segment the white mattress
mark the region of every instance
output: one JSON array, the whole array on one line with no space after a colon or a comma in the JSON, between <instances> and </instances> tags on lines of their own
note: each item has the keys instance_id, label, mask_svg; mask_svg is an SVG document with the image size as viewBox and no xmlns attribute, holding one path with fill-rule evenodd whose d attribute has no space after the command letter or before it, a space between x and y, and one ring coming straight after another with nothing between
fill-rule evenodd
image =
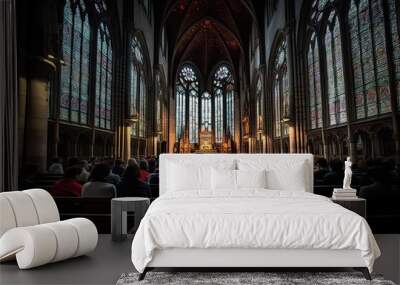
<instances>
[{"instance_id":1,"label":"white mattress","mask_svg":"<svg viewBox=\"0 0 400 285\"><path fill-rule=\"evenodd\" d=\"M284 249L322 249L345 250L359 250L367 267L372 271L374 260L381 254L367 223L362 217L332 202L328 198L305 192L251 189L236 191L224 191L216 193L209 193L193 191L175 192L167 193L153 202L142 221L134 238L132 246L132 261L138 272L143 272L144 268L152 261L155 250L175 248L192 248L205 249L209 248Z\"/></svg>"}]
</instances>

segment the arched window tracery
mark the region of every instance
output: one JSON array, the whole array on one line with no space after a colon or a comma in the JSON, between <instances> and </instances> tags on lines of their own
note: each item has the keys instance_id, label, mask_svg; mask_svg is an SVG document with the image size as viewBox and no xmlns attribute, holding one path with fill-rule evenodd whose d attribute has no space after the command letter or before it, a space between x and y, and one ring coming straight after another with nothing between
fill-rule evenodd
<instances>
[{"instance_id":1,"label":"arched window tracery","mask_svg":"<svg viewBox=\"0 0 400 285\"><path fill-rule=\"evenodd\" d=\"M199 80L197 72L193 66L189 64L185 64L179 70L175 88L176 88L176 140L184 139L185 133L187 128L189 143L198 143L199 135L198 136L199 126Z\"/></svg>"},{"instance_id":2,"label":"arched window tracery","mask_svg":"<svg viewBox=\"0 0 400 285\"><path fill-rule=\"evenodd\" d=\"M350 31L353 78L354 76L353 84L355 95L356 115L356 119L362 119L391 111L390 104L390 92L389 79L388 60L387 55L384 51L386 50L384 17L382 4L377 1L362 0L358 1L352 0L348 12L348 18Z\"/></svg>"},{"instance_id":3,"label":"arched window tracery","mask_svg":"<svg viewBox=\"0 0 400 285\"><path fill-rule=\"evenodd\" d=\"M308 65L308 90L310 121L310 128L313 129L321 128L323 123L322 114L322 102L321 79L320 66L319 51L319 47L317 38L315 33L313 33L310 39L310 43L308 49L307 61Z\"/></svg>"},{"instance_id":4,"label":"arched window tracery","mask_svg":"<svg viewBox=\"0 0 400 285\"><path fill-rule=\"evenodd\" d=\"M273 74L274 81L273 82L273 87L274 117L274 136L277 138L283 137L288 135L288 125L284 122L289 116L289 80L287 70L287 56L286 41L282 40L278 46L274 61Z\"/></svg>"},{"instance_id":5,"label":"arched window tracery","mask_svg":"<svg viewBox=\"0 0 400 285\"><path fill-rule=\"evenodd\" d=\"M77 2L70 1L66 1L64 9L62 48L63 59L65 63L61 67L60 90L60 119L66 121L82 124L88 124L88 106L89 96L88 92L89 80L89 73L88 68L89 64L90 48L91 26L88 17L88 11L86 7L85 2L81 0Z\"/></svg>"},{"instance_id":6,"label":"arched window tracery","mask_svg":"<svg viewBox=\"0 0 400 285\"><path fill-rule=\"evenodd\" d=\"M200 83L200 76L195 66L190 63L185 63L178 71L175 87L176 116L175 127L176 141L184 140L187 136L189 144L195 144L199 143L200 132L214 132L214 142L221 145L225 139L229 139L234 137L234 100L235 92L234 81L231 69L228 65L223 63L218 65L211 74L209 86L211 91L204 90Z\"/></svg>"},{"instance_id":7,"label":"arched window tracery","mask_svg":"<svg viewBox=\"0 0 400 285\"><path fill-rule=\"evenodd\" d=\"M96 70L96 75L95 120L95 126L101 128L107 129L111 129L111 110L112 98L111 94L112 72L112 51L110 35L107 26L102 23L99 27L97 31L97 47Z\"/></svg>"},{"instance_id":8,"label":"arched window tracery","mask_svg":"<svg viewBox=\"0 0 400 285\"><path fill-rule=\"evenodd\" d=\"M135 137L144 138L146 134L146 122L147 100L146 70L146 62L145 60L143 46L137 35L133 35L131 39L130 48L130 70L129 79L130 83L129 98L129 117L134 118L134 122L132 126L132 136Z\"/></svg>"},{"instance_id":9,"label":"arched window tracery","mask_svg":"<svg viewBox=\"0 0 400 285\"><path fill-rule=\"evenodd\" d=\"M233 138L234 136L234 86L235 82L234 81L232 72L229 66L225 64L221 64L215 71L212 77L212 93L213 91L215 110L214 109L215 125L215 143L222 143L225 136Z\"/></svg>"},{"instance_id":10,"label":"arched window tracery","mask_svg":"<svg viewBox=\"0 0 400 285\"><path fill-rule=\"evenodd\" d=\"M95 127L107 129L112 129L112 52L111 37L105 19L106 7L103 1L99 0L92 3L81 0L76 1L66 0L63 12L62 57L64 62L61 67L60 74L60 95L59 116L60 120L84 125L88 125L90 117L89 110L94 113L94 121ZM92 77L89 73L89 66L92 61L96 61L96 70ZM95 105L91 107L89 103L92 94L89 94L90 85L92 85ZM94 37L96 41L90 41ZM92 53L93 47L96 52Z\"/></svg>"}]
</instances>

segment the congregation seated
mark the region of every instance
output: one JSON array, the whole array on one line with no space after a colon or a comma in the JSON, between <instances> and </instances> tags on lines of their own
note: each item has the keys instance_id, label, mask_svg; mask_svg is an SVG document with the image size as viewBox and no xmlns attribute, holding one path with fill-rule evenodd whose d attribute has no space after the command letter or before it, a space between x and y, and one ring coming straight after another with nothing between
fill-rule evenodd
<instances>
[{"instance_id":1,"label":"congregation seated","mask_svg":"<svg viewBox=\"0 0 400 285\"><path fill-rule=\"evenodd\" d=\"M38 186L35 180L36 176L38 172L38 167L37 165L28 163L23 166L20 170L20 174L18 178L18 189L20 190L24 190L28 189L37 188Z\"/></svg>"},{"instance_id":2,"label":"congregation seated","mask_svg":"<svg viewBox=\"0 0 400 285\"><path fill-rule=\"evenodd\" d=\"M148 179L150 175L150 172L148 170L148 164L146 160L140 160L139 165L140 169L139 174L139 180L145 183L148 183Z\"/></svg>"},{"instance_id":3,"label":"congregation seated","mask_svg":"<svg viewBox=\"0 0 400 285\"><path fill-rule=\"evenodd\" d=\"M67 167L73 167L78 165L80 161L81 160L77 157L70 157L67 162Z\"/></svg>"},{"instance_id":4,"label":"congregation seated","mask_svg":"<svg viewBox=\"0 0 400 285\"><path fill-rule=\"evenodd\" d=\"M316 160L316 163L314 173L314 179L317 181L323 181L325 175L329 172L328 163L326 159L324 158L320 158Z\"/></svg>"},{"instance_id":5,"label":"congregation seated","mask_svg":"<svg viewBox=\"0 0 400 285\"><path fill-rule=\"evenodd\" d=\"M339 185L343 184L344 172L343 167L343 163L340 159L335 159L330 162L330 171L326 173L323 177L323 184L328 185Z\"/></svg>"},{"instance_id":6,"label":"congregation seated","mask_svg":"<svg viewBox=\"0 0 400 285\"><path fill-rule=\"evenodd\" d=\"M118 197L151 197L151 193L149 185L139 180L140 170L139 166L131 161L127 167L122 177L122 180L118 187Z\"/></svg>"},{"instance_id":7,"label":"congregation seated","mask_svg":"<svg viewBox=\"0 0 400 285\"><path fill-rule=\"evenodd\" d=\"M149 185L151 190L152 198L156 198L159 197L159 173L157 169L156 169L154 173L150 174L149 179Z\"/></svg>"},{"instance_id":8,"label":"congregation seated","mask_svg":"<svg viewBox=\"0 0 400 285\"><path fill-rule=\"evenodd\" d=\"M54 157L56 158L53 158L52 162L48 169L48 172L49 174L62 175L64 174L64 171L61 159L58 158L58 157Z\"/></svg>"},{"instance_id":9,"label":"congregation seated","mask_svg":"<svg viewBox=\"0 0 400 285\"><path fill-rule=\"evenodd\" d=\"M115 187L118 186L121 181L121 177L119 175L112 172L112 167L114 166L114 162L112 159L108 158L106 158L105 160L104 158L103 164L107 165L109 170L109 172L105 179L106 181L107 182L114 185Z\"/></svg>"},{"instance_id":10,"label":"congregation seated","mask_svg":"<svg viewBox=\"0 0 400 285\"><path fill-rule=\"evenodd\" d=\"M77 166L80 167L81 167L82 171L78 178L79 182L82 184L88 182L90 176L90 172L88 171L89 167L87 160L82 160L78 162Z\"/></svg>"},{"instance_id":11,"label":"congregation seated","mask_svg":"<svg viewBox=\"0 0 400 285\"><path fill-rule=\"evenodd\" d=\"M157 162L156 157L152 156L147 159L148 167L148 172L153 173L156 171L157 166Z\"/></svg>"},{"instance_id":12,"label":"congregation seated","mask_svg":"<svg viewBox=\"0 0 400 285\"><path fill-rule=\"evenodd\" d=\"M124 162L122 160L118 159L117 160L116 159L112 168L112 173L117 175L121 177L122 177L123 174L125 169L124 164Z\"/></svg>"},{"instance_id":13,"label":"congregation seated","mask_svg":"<svg viewBox=\"0 0 400 285\"><path fill-rule=\"evenodd\" d=\"M82 171L82 169L78 167L74 166L66 169L63 179L60 180L55 183L51 189L50 192L53 196L58 197L79 197L81 196L82 188L81 184L79 183L78 178Z\"/></svg>"},{"instance_id":14,"label":"congregation seated","mask_svg":"<svg viewBox=\"0 0 400 285\"><path fill-rule=\"evenodd\" d=\"M89 178L89 182L85 183L83 186L82 193L81 197L96 197L111 198L116 197L117 192L115 185L108 182L107 178L110 173L110 169L108 165L103 163L99 163L101 164L96 164L93 168Z\"/></svg>"},{"instance_id":15,"label":"congregation seated","mask_svg":"<svg viewBox=\"0 0 400 285\"><path fill-rule=\"evenodd\" d=\"M390 193L392 190L392 179L391 166L386 163L381 163L369 168L368 171L368 176L372 182L368 185L360 187L359 196L368 200L374 199L382 197L390 197Z\"/></svg>"}]
</instances>

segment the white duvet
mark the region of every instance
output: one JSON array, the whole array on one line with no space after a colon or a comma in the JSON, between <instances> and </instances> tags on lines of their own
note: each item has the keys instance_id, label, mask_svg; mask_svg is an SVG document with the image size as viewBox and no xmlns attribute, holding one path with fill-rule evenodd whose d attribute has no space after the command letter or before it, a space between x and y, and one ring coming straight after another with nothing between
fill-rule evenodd
<instances>
[{"instance_id":1,"label":"white duvet","mask_svg":"<svg viewBox=\"0 0 400 285\"><path fill-rule=\"evenodd\" d=\"M173 192L165 194L153 202L141 222L132 244L132 261L136 269L141 273L152 258L155 249L175 248L269 248L278 249L282 248L299 249L359 249L367 266L371 272L374 261L381 254L367 222L360 216L334 203L329 198L309 193L294 191L263 190L251 189L241 191L221 191L214 193L191 191Z\"/></svg>"}]
</instances>

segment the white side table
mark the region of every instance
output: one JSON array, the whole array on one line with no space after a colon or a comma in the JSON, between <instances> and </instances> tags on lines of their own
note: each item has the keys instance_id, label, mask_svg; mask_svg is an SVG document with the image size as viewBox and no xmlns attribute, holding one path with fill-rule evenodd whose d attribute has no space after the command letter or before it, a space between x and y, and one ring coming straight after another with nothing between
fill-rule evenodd
<instances>
[{"instance_id":1,"label":"white side table","mask_svg":"<svg viewBox=\"0 0 400 285\"><path fill-rule=\"evenodd\" d=\"M127 212L131 211L134 212L134 217L135 221L134 230L136 231L150 204L150 199L141 197L123 197L119 198L113 198L111 201L111 233L113 241L122 241L126 239L127 235Z\"/></svg>"}]
</instances>

